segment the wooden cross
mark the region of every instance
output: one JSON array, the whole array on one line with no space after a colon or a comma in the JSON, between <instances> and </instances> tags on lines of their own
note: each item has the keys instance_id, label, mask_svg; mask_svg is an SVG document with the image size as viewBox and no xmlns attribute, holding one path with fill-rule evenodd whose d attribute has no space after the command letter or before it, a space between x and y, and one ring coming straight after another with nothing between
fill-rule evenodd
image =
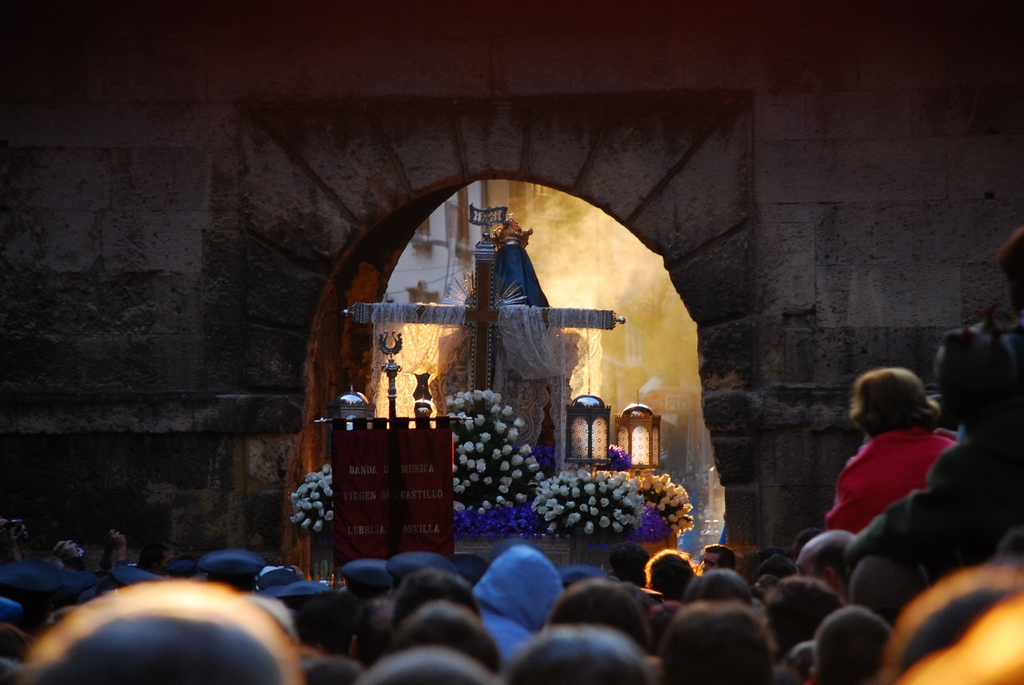
<instances>
[{"instance_id":1,"label":"wooden cross","mask_svg":"<svg viewBox=\"0 0 1024 685\"><path fill-rule=\"evenodd\" d=\"M475 292L467 304L465 315L465 325L472 327L469 372L471 389L483 390L493 387L493 378L499 335L499 297L494 268L496 249L485 226L483 236L475 248ZM567 328L589 328L586 314L594 312L588 310L543 308L541 312L545 323L549 322L549 312L561 312ZM352 316L357 323L372 323L373 303L358 303L342 313ZM610 330L620 323L625 324L625 318L616 316L613 310L596 310L599 315L598 329ZM501 221L504 221L504 207L476 211L486 217L500 210ZM441 304L423 304L416 309L418 317L427 308L453 306ZM493 224L499 222L483 218ZM379 308L388 304L378 304Z\"/></svg>"}]
</instances>

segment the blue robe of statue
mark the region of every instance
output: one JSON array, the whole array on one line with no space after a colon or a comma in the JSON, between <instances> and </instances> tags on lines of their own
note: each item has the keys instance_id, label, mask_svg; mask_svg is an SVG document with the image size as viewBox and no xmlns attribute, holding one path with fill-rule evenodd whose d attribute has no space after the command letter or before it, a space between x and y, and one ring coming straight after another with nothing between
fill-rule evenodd
<instances>
[{"instance_id":1,"label":"blue robe of statue","mask_svg":"<svg viewBox=\"0 0 1024 685\"><path fill-rule=\"evenodd\" d=\"M518 244L509 242L497 251L495 260L496 278L499 293L505 293L512 285L519 285L522 296L527 300L523 304L538 307L549 307L548 301L542 290L531 261L524 247Z\"/></svg>"}]
</instances>

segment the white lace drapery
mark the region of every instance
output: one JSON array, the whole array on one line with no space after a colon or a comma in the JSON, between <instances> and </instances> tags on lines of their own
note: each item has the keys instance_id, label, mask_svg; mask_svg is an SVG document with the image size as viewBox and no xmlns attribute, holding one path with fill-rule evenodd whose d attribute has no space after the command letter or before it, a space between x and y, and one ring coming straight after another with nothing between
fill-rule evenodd
<instances>
[{"instance_id":1,"label":"white lace drapery","mask_svg":"<svg viewBox=\"0 0 1024 685\"><path fill-rule=\"evenodd\" d=\"M499 307L498 327L501 341L496 352L493 388L526 424L520 431L520 442L535 445L543 430L546 408L550 407L558 461L562 464L566 432L565 407L573 396L600 388L602 312L587 310L542 309L524 306ZM414 373L431 373L430 390L439 413L446 413L445 396L468 389L468 327L464 326L466 307L458 305L388 305L374 305L372 316L375 343L371 391L378 416L388 416L387 377L380 370L387 357L375 346L379 336L386 332L403 333L403 350L395 359L403 369L396 378L398 416L413 416Z\"/></svg>"},{"instance_id":2,"label":"white lace drapery","mask_svg":"<svg viewBox=\"0 0 1024 685\"><path fill-rule=\"evenodd\" d=\"M374 304L371 318L374 328L373 368L370 386L371 400L374 404L377 416L388 417L388 377L380 370L388 358L376 345L382 334L388 333L388 346L393 343L391 333L401 333L403 338L403 349L395 358L401 369L396 379L398 416L413 417L413 395L417 382L414 374L430 373L430 390L439 412L445 412L443 371L458 368L459 349L465 334L465 307L460 305L435 306L410 304Z\"/></svg>"}]
</instances>

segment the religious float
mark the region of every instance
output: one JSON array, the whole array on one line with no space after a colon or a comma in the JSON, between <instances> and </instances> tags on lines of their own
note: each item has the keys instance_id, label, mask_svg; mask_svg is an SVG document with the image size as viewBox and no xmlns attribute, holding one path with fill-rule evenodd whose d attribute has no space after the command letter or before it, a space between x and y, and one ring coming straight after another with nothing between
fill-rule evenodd
<instances>
[{"instance_id":1,"label":"religious float","mask_svg":"<svg viewBox=\"0 0 1024 685\"><path fill-rule=\"evenodd\" d=\"M358 558L388 558L402 551L469 552L485 556L498 541L510 537L530 537L556 564L585 563L606 567L609 547L618 540L634 540L653 550L675 546L678 535L693 526L687 491L660 473L660 417L638 401L612 417L610 408L598 397L583 391L569 402L573 387L585 387L590 366L599 351L599 332L626 322L611 311L550 308L524 249L533 230L523 230L503 206L481 210L471 206L471 222L484 228L475 252L475 269L441 305L358 303L347 312L358 323L373 325L376 346L371 387L374 402L353 390L328 405L328 465L310 474L292 495L293 521L311 534L311 571L315 577L330 577L330 567ZM396 354L413 373L402 373Z\"/></svg>"}]
</instances>

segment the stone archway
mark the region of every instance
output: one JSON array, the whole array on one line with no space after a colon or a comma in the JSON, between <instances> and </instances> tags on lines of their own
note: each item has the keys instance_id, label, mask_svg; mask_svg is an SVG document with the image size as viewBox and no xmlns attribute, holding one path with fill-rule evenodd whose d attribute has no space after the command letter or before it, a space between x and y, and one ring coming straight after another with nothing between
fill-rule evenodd
<instances>
[{"instance_id":1,"label":"stone archway","mask_svg":"<svg viewBox=\"0 0 1024 685\"><path fill-rule=\"evenodd\" d=\"M757 368L753 290L751 102L747 94L730 92L679 92L664 94L450 101L426 99L337 102L323 105L250 107L241 126L242 206L251 287L249 313L283 331L292 347L265 345L264 367L295 364L295 343L306 333L303 379L306 392L302 431L291 458L290 474L294 479L323 454L321 430L311 423L331 397L367 372L369 341L353 341L339 312L353 302L379 299L397 259L418 224L454 190L476 179L501 177L546 185L573 194L608 212L662 258L681 297L698 325L705 420L711 432L720 476L727 489L729 538L743 547L759 542L755 437Z\"/></svg>"}]
</instances>

